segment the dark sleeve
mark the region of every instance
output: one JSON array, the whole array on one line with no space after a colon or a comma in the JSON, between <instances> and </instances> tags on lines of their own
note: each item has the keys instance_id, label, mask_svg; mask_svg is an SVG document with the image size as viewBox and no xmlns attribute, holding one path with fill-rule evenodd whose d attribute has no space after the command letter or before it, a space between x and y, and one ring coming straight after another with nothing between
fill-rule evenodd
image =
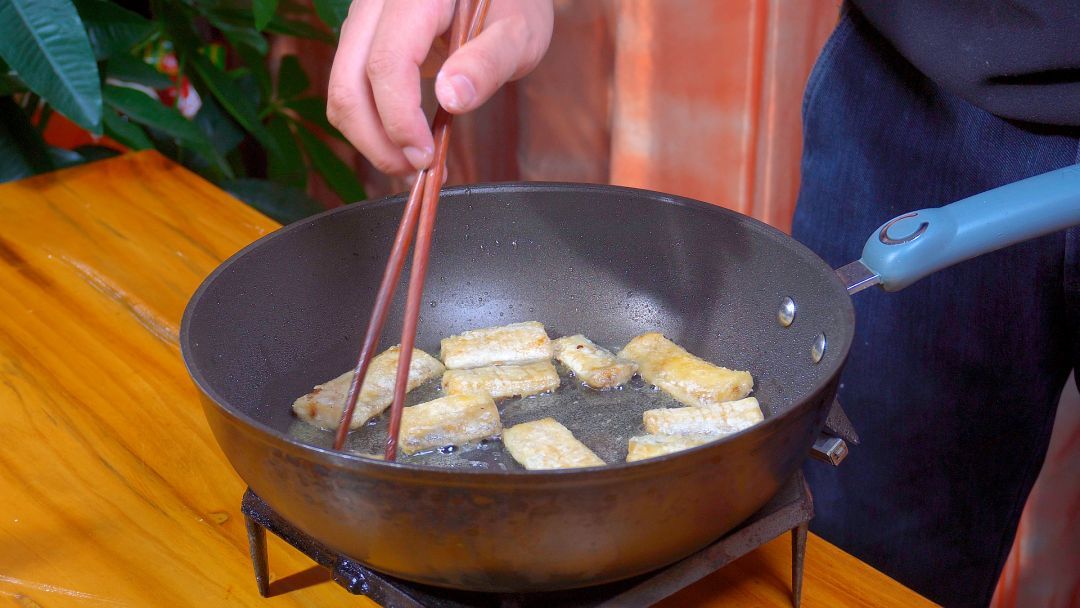
<instances>
[{"instance_id":1,"label":"dark sleeve","mask_svg":"<svg viewBox=\"0 0 1080 608\"><path fill-rule=\"evenodd\" d=\"M912 64L941 87L996 115L1016 120L1057 125L1080 125L1080 0L852 0L853 4L888 41Z\"/></svg>"}]
</instances>

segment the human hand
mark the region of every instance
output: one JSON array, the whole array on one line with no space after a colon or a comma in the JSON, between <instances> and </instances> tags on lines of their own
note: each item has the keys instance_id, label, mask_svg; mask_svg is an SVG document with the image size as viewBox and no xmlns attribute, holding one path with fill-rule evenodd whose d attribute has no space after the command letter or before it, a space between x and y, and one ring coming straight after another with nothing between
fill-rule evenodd
<instances>
[{"instance_id":1,"label":"human hand","mask_svg":"<svg viewBox=\"0 0 1080 608\"><path fill-rule=\"evenodd\" d=\"M450 27L455 0L354 0L342 28L329 80L327 117L380 172L403 175L425 168L433 161L434 140L421 106L420 69L436 62L447 53L438 38ZM520 78L536 67L548 47L552 31L553 9L551 0L493 0L482 32L445 60L435 79L435 94L441 106L454 115L467 112L483 104L503 83Z\"/></svg>"}]
</instances>

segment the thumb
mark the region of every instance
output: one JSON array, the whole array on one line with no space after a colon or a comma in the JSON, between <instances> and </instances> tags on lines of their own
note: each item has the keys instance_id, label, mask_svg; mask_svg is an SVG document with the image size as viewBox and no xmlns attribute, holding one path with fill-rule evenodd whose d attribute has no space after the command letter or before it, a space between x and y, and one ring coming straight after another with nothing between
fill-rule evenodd
<instances>
[{"instance_id":1,"label":"thumb","mask_svg":"<svg viewBox=\"0 0 1080 608\"><path fill-rule=\"evenodd\" d=\"M475 38L464 45L448 58L436 77L435 90L438 102L452 114L468 112L483 104L506 82L525 75L539 62L542 53L536 53L527 48L528 35L520 19L497 20Z\"/></svg>"}]
</instances>

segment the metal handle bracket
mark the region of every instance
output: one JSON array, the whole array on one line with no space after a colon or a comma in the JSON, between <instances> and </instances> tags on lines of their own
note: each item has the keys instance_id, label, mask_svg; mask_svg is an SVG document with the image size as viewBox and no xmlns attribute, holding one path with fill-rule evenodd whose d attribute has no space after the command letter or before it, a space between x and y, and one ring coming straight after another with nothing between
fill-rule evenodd
<instances>
[{"instance_id":1,"label":"metal handle bracket","mask_svg":"<svg viewBox=\"0 0 1080 608\"><path fill-rule=\"evenodd\" d=\"M811 452L811 456L816 459L826 462L834 466L837 466L845 459L849 452L846 442L842 438L826 435L822 435L814 442Z\"/></svg>"}]
</instances>

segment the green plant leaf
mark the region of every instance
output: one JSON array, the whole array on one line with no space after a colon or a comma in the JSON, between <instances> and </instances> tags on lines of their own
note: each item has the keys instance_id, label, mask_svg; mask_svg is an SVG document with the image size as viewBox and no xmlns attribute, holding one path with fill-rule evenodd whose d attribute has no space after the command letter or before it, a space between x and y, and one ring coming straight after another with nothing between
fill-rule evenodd
<instances>
[{"instance_id":1,"label":"green plant leaf","mask_svg":"<svg viewBox=\"0 0 1080 608\"><path fill-rule=\"evenodd\" d=\"M329 27L335 32L339 31L342 23L347 15L351 0L313 0L315 10L321 21Z\"/></svg>"},{"instance_id":2,"label":"green plant leaf","mask_svg":"<svg viewBox=\"0 0 1080 608\"><path fill-rule=\"evenodd\" d=\"M333 190L344 202L349 203L365 199L366 194L362 185L357 178L353 170L349 167L323 142L315 135L303 128L298 128L296 133L311 164Z\"/></svg>"},{"instance_id":3,"label":"green plant leaf","mask_svg":"<svg viewBox=\"0 0 1080 608\"><path fill-rule=\"evenodd\" d=\"M104 86L104 99L109 106L126 114L131 120L152 127L181 141L193 145L208 144L200 130L180 113L177 109L163 105L160 101L141 91L132 88L108 85Z\"/></svg>"},{"instance_id":4,"label":"green plant leaf","mask_svg":"<svg viewBox=\"0 0 1080 608\"><path fill-rule=\"evenodd\" d=\"M251 28L250 22L238 24L234 24L220 19L212 19L212 23L223 33L230 44L235 47L240 44L245 44L254 50L261 56L265 56L269 49L268 42L261 32Z\"/></svg>"},{"instance_id":5,"label":"green plant leaf","mask_svg":"<svg viewBox=\"0 0 1080 608\"><path fill-rule=\"evenodd\" d=\"M192 54L188 59L202 83L222 106L245 130L253 135L271 153L276 153L276 143L263 126L249 94L235 84L229 76L200 54Z\"/></svg>"},{"instance_id":6,"label":"green plant leaf","mask_svg":"<svg viewBox=\"0 0 1080 608\"><path fill-rule=\"evenodd\" d=\"M106 146L90 145L75 147L74 151L78 153L84 158L87 163L119 156L120 152L112 148Z\"/></svg>"},{"instance_id":7,"label":"green plant leaf","mask_svg":"<svg viewBox=\"0 0 1080 608\"><path fill-rule=\"evenodd\" d=\"M308 89L310 85L310 81L299 62L298 58L294 55L287 55L281 58L281 63L278 75L278 98L287 100L298 96Z\"/></svg>"},{"instance_id":8,"label":"green plant leaf","mask_svg":"<svg viewBox=\"0 0 1080 608\"><path fill-rule=\"evenodd\" d=\"M85 163L86 159L82 155L75 151L53 146L48 146L48 153L53 164L58 169L65 168Z\"/></svg>"},{"instance_id":9,"label":"green plant leaf","mask_svg":"<svg viewBox=\"0 0 1080 608\"><path fill-rule=\"evenodd\" d=\"M0 96L5 96L26 91L25 85L16 75L9 73L0 73Z\"/></svg>"},{"instance_id":10,"label":"green plant leaf","mask_svg":"<svg viewBox=\"0 0 1080 608\"><path fill-rule=\"evenodd\" d=\"M273 181L302 189L306 187L307 177L307 168L303 156L292 135L288 122L284 117L277 115L268 122L267 127L269 131L275 139L280 154L268 154L267 176Z\"/></svg>"},{"instance_id":11,"label":"green plant leaf","mask_svg":"<svg viewBox=\"0 0 1080 608\"><path fill-rule=\"evenodd\" d=\"M180 2L160 0L151 0L151 4L156 21L160 26L166 39L171 43L177 58L183 61L186 57L197 53L203 42L194 28L194 24L197 14Z\"/></svg>"},{"instance_id":12,"label":"green plant leaf","mask_svg":"<svg viewBox=\"0 0 1080 608\"><path fill-rule=\"evenodd\" d=\"M325 42L332 44L336 42L336 37L322 28L314 26L303 21L311 9L294 10L290 9L290 3L278 1L281 8L270 20L264 29L264 32L282 34L307 39ZM229 6L223 6L212 9L213 18L224 19L237 24L244 23L253 23L254 16L251 10ZM288 19L282 15L287 12L294 15L298 19Z\"/></svg>"},{"instance_id":13,"label":"green plant leaf","mask_svg":"<svg viewBox=\"0 0 1080 608\"><path fill-rule=\"evenodd\" d=\"M103 115L104 129L105 134L116 141L133 150L142 150L154 148L153 143L141 127L120 116L111 109L106 109Z\"/></svg>"},{"instance_id":14,"label":"green plant leaf","mask_svg":"<svg viewBox=\"0 0 1080 608\"><path fill-rule=\"evenodd\" d=\"M17 140L8 130L4 122L0 119L0 183L21 179L33 175L35 170L23 155Z\"/></svg>"},{"instance_id":15,"label":"green plant leaf","mask_svg":"<svg viewBox=\"0 0 1080 608\"><path fill-rule=\"evenodd\" d=\"M325 210L325 208L302 191L295 188L263 180L251 179L238 179L221 183L223 188L234 196L280 223L285 224L307 217Z\"/></svg>"},{"instance_id":16,"label":"green plant leaf","mask_svg":"<svg viewBox=\"0 0 1080 608\"><path fill-rule=\"evenodd\" d=\"M54 168L45 144L23 110L10 96L0 97L0 182L15 180L35 174L50 171Z\"/></svg>"},{"instance_id":17,"label":"green plant leaf","mask_svg":"<svg viewBox=\"0 0 1080 608\"><path fill-rule=\"evenodd\" d=\"M329 44L334 44L336 40L334 36L320 29L298 20L291 20L280 18L276 16L270 22L264 30L268 32L292 36L299 38L307 39L325 42Z\"/></svg>"},{"instance_id":18,"label":"green plant leaf","mask_svg":"<svg viewBox=\"0 0 1080 608\"><path fill-rule=\"evenodd\" d=\"M0 97L10 95L14 93L20 93L26 91L25 85L18 76L12 71L2 59L0 59Z\"/></svg>"},{"instance_id":19,"label":"green plant leaf","mask_svg":"<svg viewBox=\"0 0 1080 608\"><path fill-rule=\"evenodd\" d=\"M174 108L165 106L159 101L140 91L130 88L107 85L104 89L105 102L112 108L122 112L132 120L157 130L175 139L181 144L191 148L195 152L205 157L227 175L231 175L231 171L224 159L216 150L201 130L192 122L188 120Z\"/></svg>"},{"instance_id":20,"label":"green plant leaf","mask_svg":"<svg viewBox=\"0 0 1080 608\"><path fill-rule=\"evenodd\" d=\"M254 23L257 30L262 31L269 23L277 9L278 0L253 0L252 6L254 17Z\"/></svg>"},{"instance_id":21,"label":"green plant leaf","mask_svg":"<svg viewBox=\"0 0 1080 608\"><path fill-rule=\"evenodd\" d=\"M317 126L327 134L343 141L348 141L340 132L329 123L326 114L326 103L325 99L318 97L306 97L285 102L284 106L288 109L294 112L303 119Z\"/></svg>"},{"instance_id":22,"label":"green plant leaf","mask_svg":"<svg viewBox=\"0 0 1080 608\"><path fill-rule=\"evenodd\" d=\"M0 37L0 55L19 75L29 88L74 122L95 134L101 134L102 96L97 65L79 15L72 4L65 0L0 0L0 22L5 30Z\"/></svg>"},{"instance_id":23,"label":"green plant leaf","mask_svg":"<svg viewBox=\"0 0 1080 608\"><path fill-rule=\"evenodd\" d=\"M142 16L113 3L100 0L74 0L75 7L81 17L96 57L100 61L122 53L128 53L133 46L145 39L154 31L154 24Z\"/></svg>"},{"instance_id":24,"label":"green plant leaf","mask_svg":"<svg viewBox=\"0 0 1080 608\"><path fill-rule=\"evenodd\" d=\"M249 105L260 108L259 118L261 122L266 117L262 110L266 105L266 101L269 97L263 95L262 86L254 71L246 67L241 67L231 71L229 75L235 86L245 91L250 99Z\"/></svg>"},{"instance_id":25,"label":"green plant leaf","mask_svg":"<svg viewBox=\"0 0 1080 608\"><path fill-rule=\"evenodd\" d=\"M173 86L171 79L143 60L127 54L117 54L104 63L104 71L107 78L143 85L153 89L165 89Z\"/></svg>"},{"instance_id":26,"label":"green plant leaf","mask_svg":"<svg viewBox=\"0 0 1080 608\"><path fill-rule=\"evenodd\" d=\"M207 136L219 154L223 156L228 155L243 139L245 134L228 116L212 98L202 99L202 105L194 120L199 127Z\"/></svg>"},{"instance_id":27,"label":"green plant leaf","mask_svg":"<svg viewBox=\"0 0 1080 608\"><path fill-rule=\"evenodd\" d=\"M244 65L249 69L259 88L260 96L260 100L270 99L272 83L270 73L267 67L265 58L256 51L243 43L234 45L234 49Z\"/></svg>"}]
</instances>

